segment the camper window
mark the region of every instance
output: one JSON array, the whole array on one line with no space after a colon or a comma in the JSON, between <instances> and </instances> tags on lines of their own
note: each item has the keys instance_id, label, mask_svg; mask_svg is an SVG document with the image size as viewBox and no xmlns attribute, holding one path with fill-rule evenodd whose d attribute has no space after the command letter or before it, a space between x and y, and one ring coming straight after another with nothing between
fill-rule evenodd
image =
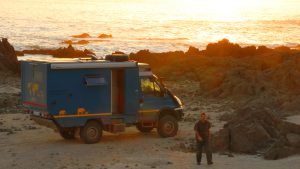
<instances>
[{"instance_id":1,"label":"camper window","mask_svg":"<svg viewBox=\"0 0 300 169\"><path fill-rule=\"evenodd\" d=\"M105 85L106 83L105 78L100 76L87 76L84 78L84 82L86 86L96 86Z\"/></svg>"}]
</instances>

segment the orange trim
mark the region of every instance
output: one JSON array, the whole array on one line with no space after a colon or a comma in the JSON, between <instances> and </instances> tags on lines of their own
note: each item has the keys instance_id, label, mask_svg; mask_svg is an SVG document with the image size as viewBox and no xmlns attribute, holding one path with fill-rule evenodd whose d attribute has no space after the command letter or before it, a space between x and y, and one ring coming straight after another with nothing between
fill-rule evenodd
<instances>
[{"instance_id":1,"label":"orange trim","mask_svg":"<svg viewBox=\"0 0 300 169\"><path fill-rule=\"evenodd\" d=\"M139 113L157 113L161 110L157 109L152 109L148 110L140 110Z\"/></svg>"},{"instance_id":2,"label":"orange trim","mask_svg":"<svg viewBox=\"0 0 300 169\"><path fill-rule=\"evenodd\" d=\"M108 116L113 114L111 113L98 113L96 114L80 114L68 115L64 115L52 116L55 118L64 118L75 117L79 117L94 116Z\"/></svg>"}]
</instances>

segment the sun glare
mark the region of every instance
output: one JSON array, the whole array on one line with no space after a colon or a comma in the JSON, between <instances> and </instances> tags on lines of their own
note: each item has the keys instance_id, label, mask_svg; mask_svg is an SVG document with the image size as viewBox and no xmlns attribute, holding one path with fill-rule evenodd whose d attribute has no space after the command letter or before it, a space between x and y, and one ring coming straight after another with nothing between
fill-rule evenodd
<instances>
[{"instance_id":1,"label":"sun glare","mask_svg":"<svg viewBox=\"0 0 300 169\"><path fill-rule=\"evenodd\" d=\"M246 4L245 5L244 1L226 0L211 0L207 5L207 10L211 12L212 13L212 17L214 17L214 19L221 20L239 20L242 14L243 10L244 8L245 10Z\"/></svg>"},{"instance_id":2,"label":"sun glare","mask_svg":"<svg viewBox=\"0 0 300 169\"><path fill-rule=\"evenodd\" d=\"M175 0L177 6L183 7L184 9L188 11L193 12L201 11L206 14L209 14L210 17L206 19L212 20L233 21L237 20L241 20L245 18L245 12L250 13L248 12L255 14L255 10L256 11L262 10L263 6L267 6L277 4L278 0L240 0L239 1L235 0L184 0Z\"/></svg>"}]
</instances>

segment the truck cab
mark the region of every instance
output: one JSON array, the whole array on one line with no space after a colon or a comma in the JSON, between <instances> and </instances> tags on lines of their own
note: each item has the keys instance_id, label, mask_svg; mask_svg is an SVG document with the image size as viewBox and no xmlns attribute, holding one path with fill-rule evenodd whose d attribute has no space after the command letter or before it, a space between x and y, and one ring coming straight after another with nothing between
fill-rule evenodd
<instances>
[{"instance_id":1,"label":"truck cab","mask_svg":"<svg viewBox=\"0 0 300 169\"><path fill-rule=\"evenodd\" d=\"M75 133L80 133L80 137L84 142L89 144L98 142L101 139L103 131L114 133L124 132L127 126L135 126L141 132L151 132L155 127L160 137L172 137L176 135L178 130L178 121L183 117L183 106L179 98L172 94L168 88L163 84L162 80L152 73L150 66L144 63L138 63L134 61L102 60L58 59L46 60L38 59L40 60L29 60L21 62L21 79L22 98L23 104L27 107L32 119L37 123L54 129L59 132L62 137L66 139L71 139L75 138ZM117 56L109 56L109 58L116 58ZM125 56L119 56L121 58Z\"/></svg>"}]
</instances>

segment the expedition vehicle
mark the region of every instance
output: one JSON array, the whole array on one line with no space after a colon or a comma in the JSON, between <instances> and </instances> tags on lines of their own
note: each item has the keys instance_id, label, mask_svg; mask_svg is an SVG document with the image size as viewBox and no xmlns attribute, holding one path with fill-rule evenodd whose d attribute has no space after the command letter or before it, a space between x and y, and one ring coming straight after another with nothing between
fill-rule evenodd
<instances>
[{"instance_id":1,"label":"expedition vehicle","mask_svg":"<svg viewBox=\"0 0 300 169\"><path fill-rule=\"evenodd\" d=\"M149 132L156 128L158 133L161 137L170 137L175 136L178 130L178 121L183 117L183 108L180 99L171 93L164 85L158 77L153 74L148 64L113 58L125 58L121 54L107 56L105 60L56 59L44 60L41 59L21 61L21 76L22 102L27 108L32 120L39 124L52 128L58 131L63 138L68 139L73 139L78 131L81 139L86 143L96 143L101 139L103 131L115 133L124 132L126 127L135 125L138 130L142 132Z\"/></svg>"}]
</instances>

